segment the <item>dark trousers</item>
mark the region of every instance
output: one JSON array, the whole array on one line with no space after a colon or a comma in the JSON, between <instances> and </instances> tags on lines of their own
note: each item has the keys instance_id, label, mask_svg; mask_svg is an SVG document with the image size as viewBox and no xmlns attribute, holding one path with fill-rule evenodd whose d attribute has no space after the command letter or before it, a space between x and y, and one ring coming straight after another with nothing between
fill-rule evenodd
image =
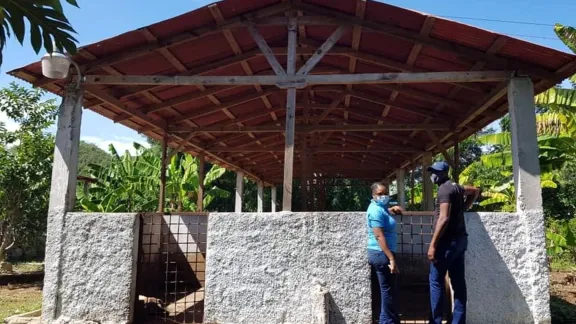
<instances>
[{"instance_id":1,"label":"dark trousers","mask_svg":"<svg viewBox=\"0 0 576 324\"><path fill-rule=\"evenodd\" d=\"M399 324L400 320L395 305L395 282L396 276L392 274L389 267L389 260L382 251L368 250L368 259L372 270L372 274L376 276L377 280L372 280L373 311L377 314L379 313L379 324ZM373 305L375 301L377 304Z\"/></svg>"},{"instance_id":2,"label":"dark trousers","mask_svg":"<svg viewBox=\"0 0 576 324\"><path fill-rule=\"evenodd\" d=\"M466 235L459 238L443 244L439 244L436 250L436 263L431 263L429 276L430 286L430 294L432 315L429 323L434 324L441 324L443 316L443 305L445 297L445 278L447 271L454 294L454 308L452 322L454 324L465 324L466 320L466 314L467 292L465 276L465 253L468 243Z\"/></svg>"}]
</instances>

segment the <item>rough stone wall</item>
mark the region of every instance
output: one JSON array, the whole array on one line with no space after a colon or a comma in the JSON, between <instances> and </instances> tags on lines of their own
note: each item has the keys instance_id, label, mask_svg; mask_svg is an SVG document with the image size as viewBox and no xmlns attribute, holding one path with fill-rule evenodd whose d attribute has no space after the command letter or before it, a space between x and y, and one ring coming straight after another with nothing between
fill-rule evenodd
<instances>
[{"instance_id":1,"label":"rough stone wall","mask_svg":"<svg viewBox=\"0 0 576 324\"><path fill-rule=\"evenodd\" d=\"M56 265L47 269L44 287L44 301L52 301L55 295L56 304L50 303L48 308L55 313L43 313L44 323L130 323L132 319L132 312L135 288L135 280L140 216L136 214L67 213L63 218L62 235L58 240L48 240L49 250L60 251L58 260L52 260L50 254L46 254L47 262ZM59 269L57 274L49 273ZM49 246L56 243L60 244L57 246Z\"/></svg>"},{"instance_id":2,"label":"rough stone wall","mask_svg":"<svg viewBox=\"0 0 576 324\"><path fill-rule=\"evenodd\" d=\"M314 316L313 309L320 309L315 298L319 285L328 291L329 324L352 323L371 323L371 297L368 266L365 250L366 233L364 213L276 213L271 214L211 214L209 219L207 261L207 274L205 308L205 322L222 324L233 323L299 323L312 323Z\"/></svg>"},{"instance_id":3,"label":"rough stone wall","mask_svg":"<svg viewBox=\"0 0 576 324\"><path fill-rule=\"evenodd\" d=\"M371 298L365 247L365 213L277 213L273 214L211 214L208 229L207 272L205 311L205 322L222 324L235 323L312 323L319 300L313 299L319 283L330 292L330 323L369 323ZM469 247L466 260L468 289L468 323L476 324L495 323L534 323L536 316L533 304L545 310L548 306L548 296L540 294L548 286L547 275L533 274L533 262L529 262L529 239L522 215L499 213L468 213L466 217L469 236Z\"/></svg>"},{"instance_id":4,"label":"rough stone wall","mask_svg":"<svg viewBox=\"0 0 576 324\"><path fill-rule=\"evenodd\" d=\"M533 297L532 292L533 284L541 285L544 283L534 283L529 280L531 276L527 252L528 243L526 238L525 227L521 221L521 217L516 214L496 213L466 213L466 219L469 236L469 246L466 256L466 276L468 287L468 323L534 323L529 303ZM548 298L536 296L533 298Z\"/></svg>"}]
</instances>

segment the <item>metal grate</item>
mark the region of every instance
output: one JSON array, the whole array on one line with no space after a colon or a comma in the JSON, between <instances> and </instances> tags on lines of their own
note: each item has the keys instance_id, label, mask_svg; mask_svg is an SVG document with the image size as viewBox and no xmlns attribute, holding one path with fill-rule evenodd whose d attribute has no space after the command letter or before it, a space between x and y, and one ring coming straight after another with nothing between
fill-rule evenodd
<instances>
[{"instance_id":1,"label":"metal grate","mask_svg":"<svg viewBox=\"0 0 576 324\"><path fill-rule=\"evenodd\" d=\"M423 323L427 323L430 315L429 282L428 276L429 272L429 262L427 258L427 253L433 234L433 215L429 212L406 212L404 215L396 216L396 220L398 225L398 249L396 258L401 272L398 278L397 286L398 296L398 308L401 318L401 323L412 324ZM449 314L450 305L447 301L445 314Z\"/></svg>"},{"instance_id":2,"label":"metal grate","mask_svg":"<svg viewBox=\"0 0 576 324\"><path fill-rule=\"evenodd\" d=\"M204 308L205 265L207 228L208 218L207 214L197 213L183 213L178 215L142 214L137 285L136 289L138 297L136 311L136 323L202 323Z\"/></svg>"}]
</instances>

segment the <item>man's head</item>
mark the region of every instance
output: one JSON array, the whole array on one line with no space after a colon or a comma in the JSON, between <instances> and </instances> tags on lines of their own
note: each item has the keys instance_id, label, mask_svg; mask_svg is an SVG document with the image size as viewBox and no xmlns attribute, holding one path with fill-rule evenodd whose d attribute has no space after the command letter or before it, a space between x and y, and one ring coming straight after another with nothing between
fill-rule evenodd
<instances>
[{"instance_id":1,"label":"man's head","mask_svg":"<svg viewBox=\"0 0 576 324\"><path fill-rule=\"evenodd\" d=\"M431 179L433 183L437 184L441 184L448 180L449 178L449 171L450 167L447 163L443 161L438 161L440 162L436 162L427 168L427 171L431 173Z\"/></svg>"},{"instance_id":2,"label":"man's head","mask_svg":"<svg viewBox=\"0 0 576 324\"><path fill-rule=\"evenodd\" d=\"M384 183L382 182L374 182L371 187L372 197L374 201L382 205L386 205L389 201L389 194L388 189Z\"/></svg>"}]
</instances>

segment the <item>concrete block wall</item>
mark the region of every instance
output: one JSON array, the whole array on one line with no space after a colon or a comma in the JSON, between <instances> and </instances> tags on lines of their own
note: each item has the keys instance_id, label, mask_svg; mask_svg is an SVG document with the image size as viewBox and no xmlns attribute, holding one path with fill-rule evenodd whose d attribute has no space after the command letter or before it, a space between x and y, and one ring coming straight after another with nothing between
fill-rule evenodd
<instances>
[{"instance_id":1,"label":"concrete block wall","mask_svg":"<svg viewBox=\"0 0 576 324\"><path fill-rule=\"evenodd\" d=\"M55 265L46 268L42 316L44 323L110 323L119 324L132 322L134 300L140 217L136 214L69 213L68 213L59 215L51 215L52 218L61 218L63 223L60 239L49 240L49 251L60 251L55 255L46 254L46 262Z\"/></svg>"},{"instance_id":2,"label":"concrete block wall","mask_svg":"<svg viewBox=\"0 0 576 324\"><path fill-rule=\"evenodd\" d=\"M369 270L365 250L366 230L365 213L276 213L272 214L211 214L209 219L207 257L207 274L205 308L205 321L221 323L311 323L314 316L314 289L320 285L329 291L331 298L330 306L331 324L348 323L371 323ZM541 280L533 280L534 275L527 255L528 237L521 215L500 213L468 213L466 217L469 236L469 248L466 260L468 288L468 323L535 323L534 306L548 307L548 296L540 296L537 285L547 285L547 275L541 275Z\"/></svg>"}]
</instances>

